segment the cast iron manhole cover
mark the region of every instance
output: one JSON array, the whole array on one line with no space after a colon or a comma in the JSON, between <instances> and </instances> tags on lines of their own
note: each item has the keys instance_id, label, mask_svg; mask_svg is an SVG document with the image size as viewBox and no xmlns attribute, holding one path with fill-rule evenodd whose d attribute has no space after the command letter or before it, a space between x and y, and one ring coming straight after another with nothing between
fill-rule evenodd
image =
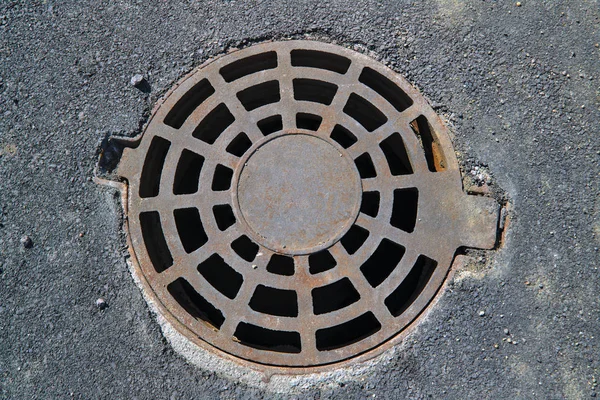
<instances>
[{"instance_id":1,"label":"cast iron manhole cover","mask_svg":"<svg viewBox=\"0 0 600 400\"><path fill-rule=\"evenodd\" d=\"M422 312L442 285L458 247L492 248L495 244L498 206L493 199L464 194L458 164L444 125L416 89L388 68L363 55L341 47L311 41L290 41L257 45L208 62L181 81L156 108L143 134L124 152L116 173L127 180L127 225L133 258L144 285L163 315L195 344L266 366L289 367L315 367L351 359L361 354L380 351Z\"/></svg>"}]
</instances>

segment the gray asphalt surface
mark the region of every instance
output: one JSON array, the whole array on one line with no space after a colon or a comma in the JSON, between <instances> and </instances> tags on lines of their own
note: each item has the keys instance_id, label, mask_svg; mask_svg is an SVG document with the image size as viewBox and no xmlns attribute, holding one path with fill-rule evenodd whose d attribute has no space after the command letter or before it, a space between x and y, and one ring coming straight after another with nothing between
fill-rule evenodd
<instances>
[{"instance_id":1,"label":"gray asphalt surface","mask_svg":"<svg viewBox=\"0 0 600 400\"><path fill-rule=\"evenodd\" d=\"M119 201L115 191L91 182L100 142L108 135L136 135L155 101L187 71L226 49L275 38L308 37L354 46L381 58L417 86L451 125L455 146L464 159L466 173L475 165L484 165L512 201L514 212L502 250L486 254L485 262L465 267L456 275L426 321L415 331L390 367L333 389L315 388L298 396L304 398L559 398L582 399L600 395L600 278L599 273L600 219L599 181L600 171L600 5L598 1L522 1L521 7L510 1L330 1L112 1L4 1L0 5L0 398L92 398L107 399L252 398L273 396L190 366L168 346L127 269ZM128 84L137 72L145 75L153 88L148 95ZM102 296L110 306L101 312L94 303ZM20 238L29 234L34 246L26 249Z\"/></svg>"}]
</instances>

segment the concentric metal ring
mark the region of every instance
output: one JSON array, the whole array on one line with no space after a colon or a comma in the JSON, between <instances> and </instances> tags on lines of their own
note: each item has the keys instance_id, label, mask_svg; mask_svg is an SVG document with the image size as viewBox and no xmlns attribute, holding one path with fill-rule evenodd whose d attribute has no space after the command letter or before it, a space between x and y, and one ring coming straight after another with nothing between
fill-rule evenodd
<instances>
[{"instance_id":1,"label":"concentric metal ring","mask_svg":"<svg viewBox=\"0 0 600 400\"><path fill-rule=\"evenodd\" d=\"M132 252L151 297L159 302L161 312L188 338L198 344L260 365L310 368L347 360L369 351L378 351L421 313L442 285L458 247L492 248L495 243L498 206L493 199L464 195L456 157L444 126L420 94L397 74L366 56L341 47L316 42L290 41L262 44L234 52L207 63L181 81L157 107L135 147L124 151L117 173L128 180L128 230L132 245Z\"/></svg>"}]
</instances>

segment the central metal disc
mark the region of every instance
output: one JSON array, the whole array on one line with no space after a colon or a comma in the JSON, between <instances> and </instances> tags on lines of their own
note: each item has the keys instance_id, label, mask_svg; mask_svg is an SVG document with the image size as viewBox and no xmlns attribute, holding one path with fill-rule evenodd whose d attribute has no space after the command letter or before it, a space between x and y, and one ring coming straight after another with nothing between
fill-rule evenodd
<instances>
[{"instance_id":1,"label":"central metal disc","mask_svg":"<svg viewBox=\"0 0 600 400\"><path fill-rule=\"evenodd\" d=\"M309 134L294 133L277 136L263 143L248 157L239 176L237 187L237 199L239 212L247 224L250 232L256 241L277 252L291 254L306 254L327 247L337 240L351 227L357 216L360 207L361 195L361 186L359 174L351 159L343 154L342 151L326 140Z\"/></svg>"}]
</instances>

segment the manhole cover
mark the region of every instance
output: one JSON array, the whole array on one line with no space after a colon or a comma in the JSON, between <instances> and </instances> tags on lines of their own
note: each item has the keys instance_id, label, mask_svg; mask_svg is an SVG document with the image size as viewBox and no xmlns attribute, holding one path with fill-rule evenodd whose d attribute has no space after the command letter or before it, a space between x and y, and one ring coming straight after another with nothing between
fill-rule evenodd
<instances>
[{"instance_id":1,"label":"manhole cover","mask_svg":"<svg viewBox=\"0 0 600 400\"><path fill-rule=\"evenodd\" d=\"M364 55L332 45L301 40L257 45L210 61L181 81L156 108L143 134L125 149L116 173L127 180L127 223L133 257L147 291L164 316L181 332L198 345L266 366L315 367L347 360L365 353L380 351L424 310L443 283L458 247L492 248L495 243L499 205L492 199L464 194L457 160L444 126L420 94L397 74Z\"/></svg>"}]
</instances>

